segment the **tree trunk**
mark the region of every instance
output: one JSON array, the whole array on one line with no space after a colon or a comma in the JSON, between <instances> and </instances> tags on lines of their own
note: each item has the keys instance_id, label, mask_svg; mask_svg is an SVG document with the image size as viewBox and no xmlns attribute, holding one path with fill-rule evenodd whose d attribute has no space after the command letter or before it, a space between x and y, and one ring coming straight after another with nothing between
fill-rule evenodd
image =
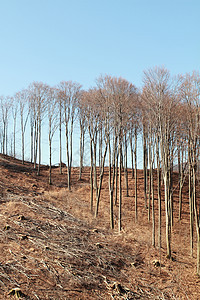
<instances>
[{"instance_id":1,"label":"tree trunk","mask_svg":"<svg viewBox=\"0 0 200 300\"><path fill-rule=\"evenodd\" d=\"M69 157L68 172L68 189L71 190L71 175L72 161L72 157L73 153L72 155L73 141L73 116L71 121L70 136L70 149L68 153Z\"/></svg>"},{"instance_id":2,"label":"tree trunk","mask_svg":"<svg viewBox=\"0 0 200 300\"><path fill-rule=\"evenodd\" d=\"M126 192L126 197L129 197L129 190L128 181L128 177L127 162L127 141L126 134L125 132L124 141L124 166L125 176Z\"/></svg>"},{"instance_id":3,"label":"tree trunk","mask_svg":"<svg viewBox=\"0 0 200 300\"><path fill-rule=\"evenodd\" d=\"M121 231L122 223L121 217L122 203L122 179L121 181L122 173L121 175L122 171L122 157L121 140L121 136L119 139L119 206L118 223L118 228L119 232Z\"/></svg>"},{"instance_id":4,"label":"tree trunk","mask_svg":"<svg viewBox=\"0 0 200 300\"><path fill-rule=\"evenodd\" d=\"M148 222L150 222L151 208L151 182L152 180L151 176L152 178L151 167L152 160L151 153L151 137L149 137L149 146L148 144L149 148L149 169L150 167L149 172L149 182L148 186L149 184L148 199Z\"/></svg>"},{"instance_id":5,"label":"tree trunk","mask_svg":"<svg viewBox=\"0 0 200 300\"><path fill-rule=\"evenodd\" d=\"M192 258L193 256L193 232L194 214L194 199L193 180L192 163L192 159L191 148L190 145L188 150L189 164L188 168L189 178L189 199L190 217L190 254Z\"/></svg>"},{"instance_id":6,"label":"tree trunk","mask_svg":"<svg viewBox=\"0 0 200 300\"><path fill-rule=\"evenodd\" d=\"M153 161L152 159L151 168L151 189L152 205L152 246L156 247L155 246L155 216L154 201L154 184L153 180L154 182L153 171Z\"/></svg>"},{"instance_id":7,"label":"tree trunk","mask_svg":"<svg viewBox=\"0 0 200 300\"><path fill-rule=\"evenodd\" d=\"M147 163L148 159L147 154L146 137L146 130L144 125L143 128L143 165L144 181L144 194L145 206L147 209L147 173L148 175L147 167Z\"/></svg>"},{"instance_id":8,"label":"tree trunk","mask_svg":"<svg viewBox=\"0 0 200 300\"><path fill-rule=\"evenodd\" d=\"M33 148L33 120L31 116L30 125L31 128L30 129L31 134L31 138L30 149L31 163L33 163L33 151L34 153Z\"/></svg>"},{"instance_id":9,"label":"tree trunk","mask_svg":"<svg viewBox=\"0 0 200 300\"><path fill-rule=\"evenodd\" d=\"M8 121L6 121L6 136L5 134L6 140L6 155L8 155Z\"/></svg>"},{"instance_id":10,"label":"tree trunk","mask_svg":"<svg viewBox=\"0 0 200 300\"><path fill-rule=\"evenodd\" d=\"M171 258L171 237L170 222L170 218L169 201L169 196L168 194L169 190L168 186L169 184L168 179L168 175L165 171L164 177L165 195L165 205L166 223L166 239L167 253L167 257L170 258Z\"/></svg>"},{"instance_id":11,"label":"tree trunk","mask_svg":"<svg viewBox=\"0 0 200 300\"><path fill-rule=\"evenodd\" d=\"M24 164L24 133L22 130L22 164Z\"/></svg>"},{"instance_id":12,"label":"tree trunk","mask_svg":"<svg viewBox=\"0 0 200 300\"><path fill-rule=\"evenodd\" d=\"M51 146L52 148L51 143L51 138L49 135L49 183L51 186L52 182L52 175L51 177L52 173L52 160L51 162L52 158L52 156L51 152L52 154Z\"/></svg>"},{"instance_id":13,"label":"tree trunk","mask_svg":"<svg viewBox=\"0 0 200 300\"><path fill-rule=\"evenodd\" d=\"M138 206L137 203L137 129L135 126L135 140L134 155L134 162L135 168L134 175L135 179L134 177L135 181L135 222L136 222L138 217L137 206Z\"/></svg>"},{"instance_id":14,"label":"tree trunk","mask_svg":"<svg viewBox=\"0 0 200 300\"><path fill-rule=\"evenodd\" d=\"M158 197L158 244L160 250L161 246L161 232L162 216L161 199L161 187L160 180L161 182L160 169L160 165L159 148L159 138L157 138L156 145L156 150L157 168L157 179L158 191L157 189Z\"/></svg>"},{"instance_id":15,"label":"tree trunk","mask_svg":"<svg viewBox=\"0 0 200 300\"><path fill-rule=\"evenodd\" d=\"M114 219L113 202L114 185L115 175L115 165L114 161L115 159L113 156L113 165L110 164L112 164L111 159L111 151L110 140L109 142L109 184L110 202L110 228L113 229L114 227ZM113 154L115 157L115 149L113 149Z\"/></svg>"},{"instance_id":16,"label":"tree trunk","mask_svg":"<svg viewBox=\"0 0 200 300\"><path fill-rule=\"evenodd\" d=\"M22 154L21 153L22 156L22 164L24 164L24 127L23 118L23 114L21 111L21 142L22 150L21 148Z\"/></svg>"},{"instance_id":17,"label":"tree trunk","mask_svg":"<svg viewBox=\"0 0 200 300\"><path fill-rule=\"evenodd\" d=\"M132 128L131 131L129 135L130 146L130 150L131 154L130 152L131 156L131 168L132 172L131 170L132 178L134 178L134 158L133 143L133 137Z\"/></svg>"},{"instance_id":18,"label":"tree trunk","mask_svg":"<svg viewBox=\"0 0 200 300\"><path fill-rule=\"evenodd\" d=\"M62 173L62 118L61 103L60 105L60 109L59 124L59 159L60 161L59 166L60 164L59 169L61 175Z\"/></svg>"},{"instance_id":19,"label":"tree trunk","mask_svg":"<svg viewBox=\"0 0 200 300\"><path fill-rule=\"evenodd\" d=\"M16 155L16 118L14 118L14 122L13 133L13 156L15 159Z\"/></svg>"},{"instance_id":20,"label":"tree trunk","mask_svg":"<svg viewBox=\"0 0 200 300\"><path fill-rule=\"evenodd\" d=\"M171 224L170 228L174 227L173 226L173 154L172 157L170 160L170 164L169 179L169 190L170 188L169 192L170 198L169 204L170 202L170 220Z\"/></svg>"},{"instance_id":21,"label":"tree trunk","mask_svg":"<svg viewBox=\"0 0 200 300\"><path fill-rule=\"evenodd\" d=\"M90 139L90 156L91 160L90 175L90 207L92 213L93 211L93 150L92 143L92 139Z\"/></svg>"},{"instance_id":22,"label":"tree trunk","mask_svg":"<svg viewBox=\"0 0 200 300\"><path fill-rule=\"evenodd\" d=\"M98 213L100 198L101 191L103 179L104 173L104 168L105 162L107 151L107 147L108 145L106 144L104 152L103 157L101 168L101 170L99 182L99 187L97 187L97 199L96 206L95 217L97 217Z\"/></svg>"},{"instance_id":23,"label":"tree trunk","mask_svg":"<svg viewBox=\"0 0 200 300\"><path fill-rule=\"evenodd\" d=\"M39 120L39 125L38 140L38 169L37 174L39 177L40 173L41 158L41 120Z\"/></svg>"},{"instance_id":24,"label":"tree trunk","mask_svg":"<svg viewBox=\"0 0 200 300\"><path fill-rule=\"evenodd\" d=\"M99 171L101 174L102 159L103 159L102 154L102 146L103 148L102 143L103 143L102 138L103 140L102 135L102 125L100 126L99 139Z\"/></svg>"},{"instance_id":25,"label":"tree trunk","mask_svg":"<svg viewBox=\"0 0 200 300\"><path fill-rule=\"evenodd\" d=\"M70 160L69 145L69 135L68 126L68 122L66 122L65 126L66 142L66 148L67 164L67 176L68 190L72 189L71 188L70 183Z\"/></svg>"},{"instance_id":26,"label":"tree trunk","mask_svg":"<svg viewBox=\"0 0 200 300\"><path fill-rule=\"evenodd\" d=\"M98 197L97 194L98 194L97 187L97 175L96 160L96 151L97 153L96 149L96 145L97 147L96 142L96 137L94 141L93 139L93 147L94 145L93 149L94 163L93 162L94 168L94 188L96 191L96 197L97 195L96 199Z\"/></svg>"},{"instance_id":27,"label":"tree trunk","mask_svg":"<svg viewBox=\"0 0 200 300\"><path fill-rule=\"evenodd\" d=\"M182 196L183 180L183 154L179 146L178 153L178 165L179 181L179 221L181 221L182 207Z\"/></svg>"},{"instance_id":28,"label":"tree trunk","mask_svg":"<svg viewBox=\"0 0 200 300\"><path fill-rule=\"evenodd\" d=\"M36 121L35 119L35 125L34 140L34 169L36 169L37 156L38 142L38 120Z\"/></svg>"},{"instance_id":29,"label":"tree trunk","mask_svg":"<svg viewBox=\"0 0 200 300\"><path fill-rule=\"evenodd\" d=\"M79 158L80 162L79 171L79 180L81 180L82 172L83 165L83 161L84 145L84 131L83 126L81 122L81 119L80 121L80 134L79 149Z\"/></svg>"},{"instance_id":30,"label":"tree trunk","mask_svg":"<svg viewBox=\"0 0 200 300\"><path fill-rule=\"evenodd\" d=\"M195 221L196 225L197 239L197 275L200 275L200 223L198 211L200 208L198 208L196 193L196 179L195 160L193 160L193 165L192 169L193 177L193 191L194 205Z\"/></svg>"},{"instance_id":31,"label":"tree trunk","mask_svg":"<svg viewBox=\"0 0 200 300\"><path fill-rule=\"evenodd\" d=\"M119 159L119 150L117 150L116 159L116 164L115 169L116 167L115 176L115 206L117 205L118 197L118 165L119 161L118 163Z\"/></svg>"}]
</instances>

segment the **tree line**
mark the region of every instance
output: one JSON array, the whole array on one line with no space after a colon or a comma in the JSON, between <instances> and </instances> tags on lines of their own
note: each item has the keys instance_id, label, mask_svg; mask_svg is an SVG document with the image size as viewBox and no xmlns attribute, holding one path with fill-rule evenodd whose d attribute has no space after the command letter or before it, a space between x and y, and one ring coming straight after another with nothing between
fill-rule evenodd
<instances>
[{"instance_id":1,"label":"tree line","mask_svg":"<svg viewBox=\"0 0 200 300\"><path fill-rule=\"evenodd\" d=\"M152 245L155 246L156 225L155 220L155 200L158 204L158 246L161 248L162 200L165 204L166 247L168 258L172 258L171 239L174 215L174 203L173 196L175 188L173 180L173 175L174 166L177 166L179 181L178 185L179 195L179 220L183 219L182 212L182 205L183 185L188 179L188 208L190 216L190 242L191 256L193 255L194 229L196 229L197 239L197 273L200 274L200 203L199 188L200 124L200 76L198 72L182 75L172 76L168 70L163 67L157 67L144 71L142 89L137 89L135 85L125 79L106 75L98 78L94 87L84 91L79 83L65 80L55 87L39 82L34 82L27 88L17 93L12 97L1 97L0 118L0 144L2 154L8 154L10 144L14 158L16 154L16 129L20 123L21 151L22 164L25 159L25 133L27 126L30 126L30 160L39 175L40 173L42 144L41 129L45 122L48 126L49 162L49 184L52 184L52 145L55 132L59 132L59 172L62 173L62 144L65 143L68 190L71 189L71 175L73 156L73 143L75 123L79 125L80 132L79 147L79 179L81 179L84 167L85 140L89 137L90 149L90 210L96 217L98 216L105 166L108 165L109 174L108 178L110 211L110 228L114 229L114 217L113 210L115 204L118 208L118 231L122 229L122 176L125 181L126 196L129 196L128 159L130 155L132 177L134 178L135 186L134 197L135 223L138 218L138 208L137 149L138 137L142 138L143 144L144 205L147 209L149 221L152 225ZM62 132L66 133L64 142L62 136ZM157 183L157 189L155 189L155 179ZM160 192L164 187L164 193Z\"/></svg>"}]
</instances>

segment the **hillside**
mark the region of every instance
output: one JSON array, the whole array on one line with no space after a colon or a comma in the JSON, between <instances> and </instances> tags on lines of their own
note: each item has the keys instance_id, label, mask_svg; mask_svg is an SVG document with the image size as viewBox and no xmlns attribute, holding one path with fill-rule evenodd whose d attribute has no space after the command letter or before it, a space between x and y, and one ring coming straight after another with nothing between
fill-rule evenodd
<instances>
[{"instance_id":1,"label":"hillside","mask_svg":"<svg viewBox=\"0 0 200 300\"><path fill-rule=\"evenodd\" d=\"M163 207L162 249L151 247L151 222L148 222L142 191L143 183L142 171L138 170L138 223L134 222L134 184L130 174L130 196L126 198L124 190L123 200L122 231L118 234L117 227L117 207L115 207L115 231L110 231L109 223L108 170L105 170L105 175L98 219L94 218L89 209L90 190L89 181L89 168L84 169L82 181L78 180L79 170L75 167L72 171L72 190L68 191L66 185L66 169L61 176L58 168L53 168L53 186L48 186L48 170L47 166L42 166L41 175L37 176L36 172L31 164L27 162L22 166L21 161L0 155L0 299L15 299L19 296L23 299L181 299L200 299L200 279L196 274L196 241L194 251L194 257L190 258L189 237L189 221L187 197L188 186L184 186L183 220L179 223L175 212L172 240L173 260L168 260L166 256L165 241L164 202ZM177 213L178 191L174 191L174 208ZM175 173L175 181L178 175ZM17 288L20 290L11 290Z\"/></svg>"}]
</instances>

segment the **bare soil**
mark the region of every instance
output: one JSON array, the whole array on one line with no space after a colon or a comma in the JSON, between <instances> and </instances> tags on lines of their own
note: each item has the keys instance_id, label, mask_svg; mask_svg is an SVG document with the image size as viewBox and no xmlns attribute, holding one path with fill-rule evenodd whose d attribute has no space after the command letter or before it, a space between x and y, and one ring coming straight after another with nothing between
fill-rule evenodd
<instances>
[{"instance_id":1,"label":"bare soil","mask_svg":"<svg viewBox=\"0 0 200 300\"><path fill-rule=\"evenodd\" d=\"M156 247L152 247L152 224L148 220L148 211L144 206L143 185L143 172L138 169L138 221L135 223L134 212L134 182L129 169L129 197L126 197L125 185L123 180L122 232L118 233L118 204L114 207L115 223L115 229L111 230L109 224L108 168L105 173L98 217L96 219L90 211L90 199L89 168L85 167L83 173L82 180L78 180L79 168L72 168L72 189L68 192L66 167L63 171L63 175L59 175L59 168L53 168L53 184L49 187L48 180L48 166L41 166L41 176L38 176L31 163L26 162L23 166L21 161L1 155L0 160L0 299L100 299L200 299L200 279L196 274L196 235L194 230L194 245L193 258L190 254L188 187L187 182L184 187L182 221L178 222L178 175L174 172L174 221L172 233L172 244L173 260L166 259L164 200L163 204L162 249L157 248L157 209L156 178L155 182L156 236Z\"/></svg>"}]
</instances>

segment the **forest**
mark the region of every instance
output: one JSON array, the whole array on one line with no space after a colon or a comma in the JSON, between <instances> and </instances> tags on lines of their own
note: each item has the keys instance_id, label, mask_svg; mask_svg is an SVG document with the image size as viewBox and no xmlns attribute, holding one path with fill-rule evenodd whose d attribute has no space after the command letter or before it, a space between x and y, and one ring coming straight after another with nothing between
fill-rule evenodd
<instances>
[{"instance_id":1,"label":"forest","mask_svg":"<svg viewBox=\"0 0 200 300\"><path fill-rule=\"evenodd\" d=\"M138 155L137 150L138 138L142 138L143 167L144 187L143 185L144 201L149 221L152 225L152 245L156 246L155 238L157 234L158 247L161 247L161 226L165 223L166 254L168 258L172 259L172 249L171 242L174 214L174 202L173 197L174 191L178 189L179 196L178 211L179 222L184 218L182 207L183 188L184 184L188 183L188 211L190 218L190 253L193 257L194 247L197 252L197 274L200 275L200 192L199 185L200 171L199 167L200 149L200 74L194 71L190 74L172 76L168 70L163 67L156 67L144 71L142 88L138 89L134 84L122 78L105 75L98 78L94 87L84 91L79 83L70 81L64 81L53 87L41 82L33 82L29 87L18 92L13 97L5 96L0 96L0 148L2 154L16 156L16 143L20 141L22 165L25 161L26 154L25 147L26 131L30 132L30 161L40 176L42 145L42 129L45 123L47 130L49 153L49 184L53 185L52 170L52 146L56 132L59 137L57 153L59 158L59 171L62 175L63 163L65 163L67 170L66 178L68 190L72 188L71 178L73 165L74 128L77 123L80 131L79 146L79 180L81 180L84 169L85 141L89 138L90 148L90 159L89 163L90 171L90 211L94 216L98 217L103 182L106 166L109 173L108 179L110 211L110 228L114 229L113 207L118 205L118 231L122 230L122 189L125 185L126 196L129 196L128 164L131 165L132 177L135 183L134 198L134 222L137 222L138 214L137 176L138 172L137 167ZM158 207L158 224L155 224L155 202ZM174 175L176 171L178 175L178 186L174 184ZM63 147L64 147L67 161L63 162ZM161 217L164 202L165 218Z\"/></svg>"}]
</instances>

